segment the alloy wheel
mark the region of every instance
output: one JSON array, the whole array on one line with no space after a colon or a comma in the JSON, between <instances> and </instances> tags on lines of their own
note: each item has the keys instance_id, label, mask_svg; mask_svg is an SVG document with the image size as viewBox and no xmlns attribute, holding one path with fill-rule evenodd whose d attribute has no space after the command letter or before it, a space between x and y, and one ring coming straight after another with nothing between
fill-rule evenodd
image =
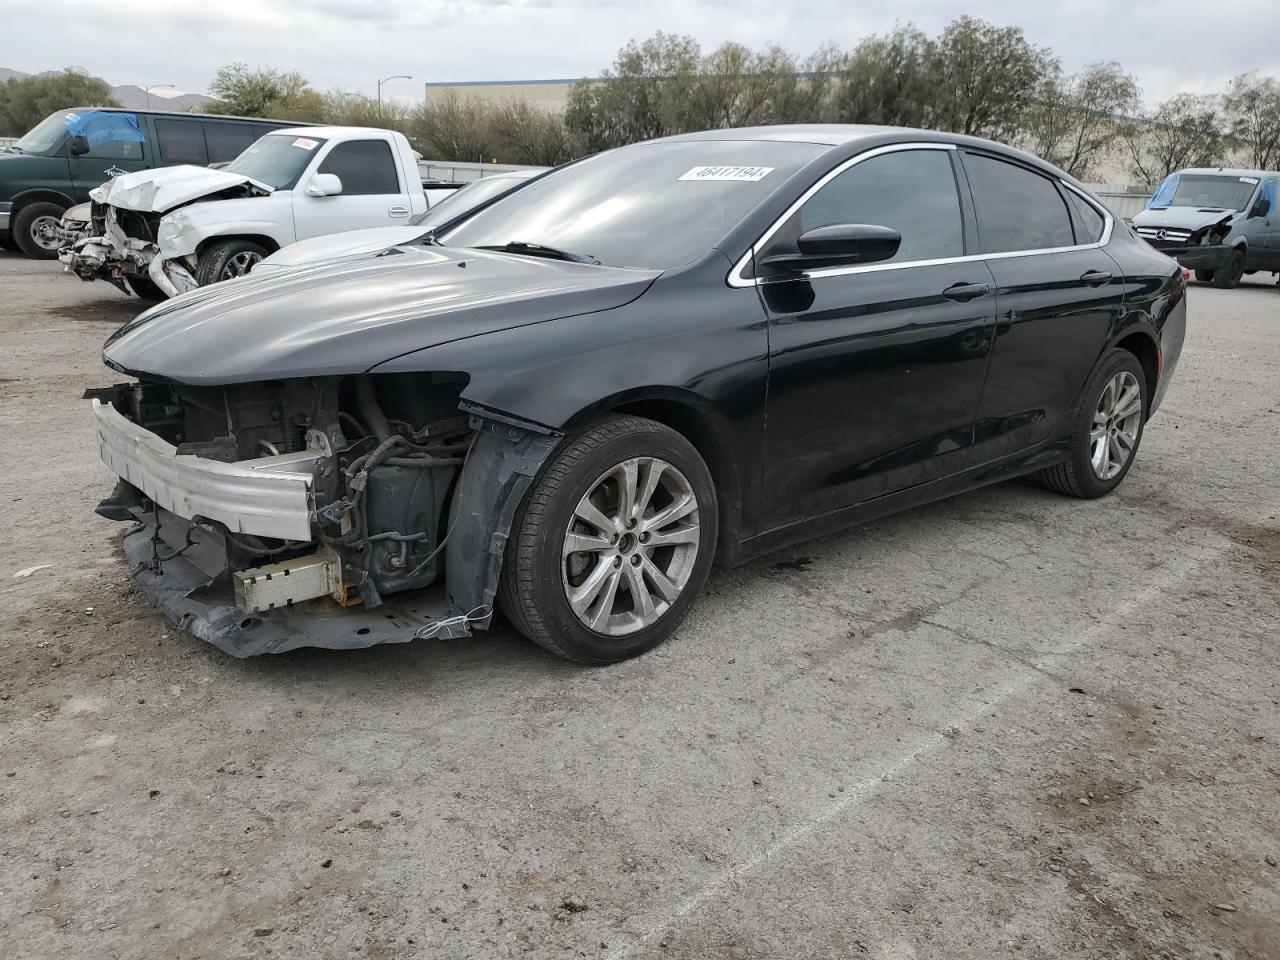
<instances>
[{"instance_id":1,"label":"alloy wheel","mask_svg":"<svg viewBox=\"0 0 1280 960\"><path fill-rule=\"evenodd\" d=\"M655 624L677 600L693 573L700 540L698 501L689 480L672 464L659 458L639 457L626 460L602 474L582 496L567 527L562 548L562 584L568 604L580 621L592 631L610 636L627 636Z\"/></svg>"},{"instance_id":2,"label":"alloy wheel","mask_svg":"<svg viewBox=\"0 0 1280 960\"><path fill-rule=\"evenodd\" d=\"M1127 369L1118 373L1108 382L1101 395L1093 417L1090 438L1090 458L1094 473L1101 480L1110 480L1123 470L1131 458L1137 443L1142 413L1142 393L1137 378Z\"/></svg>"},{"instance_id":3,"label":"alloy wheel","mask_svg":"<svg viewBox=\"0 0 1280 960\"><path fill-rule=\"evenodd\" d=\"M254 251L246 250L232 255L226 262L222 270L220 278L222 280L243 276L249 273L253 266L263 259L262 255Z\"/></svg>"}]
</instances>

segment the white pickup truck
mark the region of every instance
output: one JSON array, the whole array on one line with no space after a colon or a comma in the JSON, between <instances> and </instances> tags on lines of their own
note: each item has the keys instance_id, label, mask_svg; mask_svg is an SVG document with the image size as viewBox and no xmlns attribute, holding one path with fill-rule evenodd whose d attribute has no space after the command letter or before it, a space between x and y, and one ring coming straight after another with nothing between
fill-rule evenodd
<instances>
[{"instance_id":1,"label":"white pickup truck","mask_svg":"<svg viewBox=\"0 0 1280 960\"><path fill-rule=\"evenodd\" d=\"M102 279L146 299L161 299L246 273L253 265L277 250L299 240L358 229L404 224L429 208L428 190L419 177L416 157L406 138L398 132L372 128L309 126L277 131L261 137L225 167L174 166L123 174L90 192L92 203L87 233L60 254L67 270L86 280Z\"/></svg>"}]
</instances>

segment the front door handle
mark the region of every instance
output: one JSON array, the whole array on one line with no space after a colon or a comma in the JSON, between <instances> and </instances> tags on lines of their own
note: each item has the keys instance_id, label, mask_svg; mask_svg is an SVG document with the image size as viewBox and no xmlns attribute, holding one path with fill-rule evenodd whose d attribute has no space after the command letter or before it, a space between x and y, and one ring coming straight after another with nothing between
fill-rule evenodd
<instances>
[{"instance_id":1,"label":"front door handle","mask_svg":"<svg viewBox=\"0 0 1280 960\"><path fill-rule=\"evenodd\" d=\"M387 211L390 216L394 218L400 218L409 216L409 208L403 205L394 205L389 207Z\"/></svg>"},{"instance_id":2,"label":"front door handle","mask_svg":"<svg viewBox=\"0 0 1280 960\"><path fill-rule=\"evenodd\" d=\"M991 291L989 285L984 283L962 283L953 284L943 291L943 297L954 301L965 302L986 295Z\"/></svg>"},{"instance_id":3,"label":"front door handle","mask_svg":"<svg viewBox=\"0 0 1280 960\"><path fill-rule=\"evenodd\" d=\"M1089 270L1080 277L1080 282L1090 286L1100 286L1110 282L1113 278L1113 274L1109 272L1097 270Z\"/></svg>"}]
</instances>

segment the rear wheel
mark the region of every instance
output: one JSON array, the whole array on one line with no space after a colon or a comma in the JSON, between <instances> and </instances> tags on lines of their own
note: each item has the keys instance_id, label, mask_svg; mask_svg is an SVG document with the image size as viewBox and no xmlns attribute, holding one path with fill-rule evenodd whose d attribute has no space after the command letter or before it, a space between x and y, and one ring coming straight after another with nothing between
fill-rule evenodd
<instances>
[{"instance_id":1,"label":"rear wheel","mask_svg":"<svg viewBox=\"0 0 1280 960\"><path fill-rule=\"evenodd\" d=\"M239 239L232 239L213 242L200 254L196 269L196 279L198 284L203 286L248 274L252 267L267 256L267 251L260 245L251 241Z\"/></svg>"},{"instance_id":2,"label":"rear wheel","mask_svg":"<svg viewBox=\"0 0 1280 960\"><path fill-rule=\"evenodd\" d=\"M607 664L638 655L665 640L679 625L698 596L709 574L717 537L717 499L710 473L696 450L680 434L657 422L633 416L609 416L596 421L563 443L541 471L518 511L507 547L499 601L508 618L521 633L560 656L587 664Z\"/></svg>"},{"instance_id":3,"label":"rear wheel","mask_svg":"<svg viewBox=\"0 0 1280 960\"><path fill-rule=\"evenodd\" d=\"M1222 289L1232 289L1238 285L1245 272L1245 256L1243 251L1237 249L1230 252L1222 266L1215 270L1212 280L1213 285Z\"/></svg>"},{"instance_id":4,"label":"rear wheel","mask_svg":"<svg viewBox=\"0 0 1280 960\"><path fill-rule=\"evenodd\" d=\"M1098 498L1110 492L1123 480L1131 466L1141 440L1149 400L1144 370L1136 356L1117 347L1104 357L1087 384L1074 417L1070 460L1035 474L1037 480L1058 492L1082 498Z\"/></svg>"},{"instance_id":5,"label":"rear wheel","mask_svg":"<svg viewBox=\"0 0 1280 960\"><path fill-rule=\"evenodd\" d=\"M1198 269L1194 271L1194 276L1197 281L1204 283L1212 282L1214 277L1214 271L1207 269Z\"/></svg>"},{"instance_id":6,"label":"rear wheel","mask_svg":"<svg viewBox=\"0 0 1280 960\"><path fill-rule=\"evenodd\" d=\"M63 208L56 204L48 202L34 202L24 206L13 216L11 229L13 238L20 250L29 257L36 259L54 259L58 256L59 242L58 234Z\"/></svg>"}]
</instances>

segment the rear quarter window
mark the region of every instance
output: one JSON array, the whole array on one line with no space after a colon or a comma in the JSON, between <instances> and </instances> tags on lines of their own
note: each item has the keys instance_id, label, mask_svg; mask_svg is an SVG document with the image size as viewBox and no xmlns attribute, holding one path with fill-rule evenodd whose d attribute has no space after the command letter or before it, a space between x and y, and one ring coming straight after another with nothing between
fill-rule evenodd
<instances>
[{"instance_id":1,"label":"rear quarter window","mask_svg":"<svg viewBox=\"0 0 1280 960\"><path fill-rule=\"evenodd\" d=\"M1028 251L1074 246L1076 242L1068 207L1057 187L1050 179L1019 165L979 154L965 153L964 164L972 191L982 248L985 253Z\"/></svg>"},{"instance_id":2,"label":"rear quarter window","mask_svg":"<svg viewBox=\"0 0 1280 960\"><path fill-rule=\"evenodd\" d=\"M1100 242L1105 229L1105 218L1095 207L1077 194L1070 190L1065 190L1075 226L1076 239L1079 244Z\"/></svg>"}]
</instances>

